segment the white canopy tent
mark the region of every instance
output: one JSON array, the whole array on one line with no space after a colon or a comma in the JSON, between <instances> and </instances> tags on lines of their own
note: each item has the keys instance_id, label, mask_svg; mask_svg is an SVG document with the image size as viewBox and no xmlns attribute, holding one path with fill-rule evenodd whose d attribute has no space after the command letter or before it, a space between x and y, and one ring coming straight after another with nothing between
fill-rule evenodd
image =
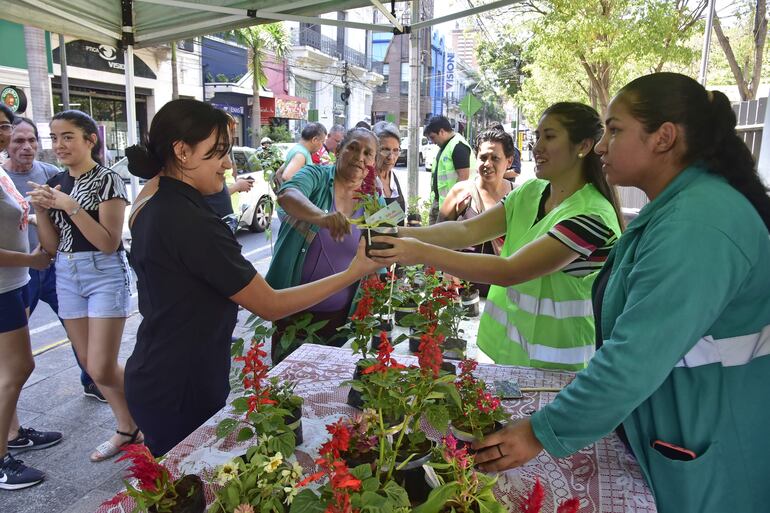
<instances>
[{"instance_id":1,"label":"white canopy tent","mask_svg":"<svg viewBox=\"0 0 770 513\"><path fill-rule=\"evenodd\" d=\"M417 33L419 29L510 5L521 0L499 0L448 15L403 26L379 0L67 0L0 0L0 18L21 24L37 27L58 34L64 34L122 48L125 52L126 104L128 127L134 127L136 123L133 53L134 49L257 24L281 21L293 21L340 26L378 31L410 34L410 61L411 77L409 89L410 104L409 115L410 154L417 154L419 114L418 94L419 64ZM390 22L389 26L322 18L320 14L374 5ZM417 191L417 159L409 159L409 191ZM395 0L412 2L412 20L418 19L419 0ZM134 129L128 129L128 145L136 144L136 135ZM132 195L137 189L136 179L132 178ZM385 4L394 5L394 1L384 0Z\"/></svg>"}]
</instances>

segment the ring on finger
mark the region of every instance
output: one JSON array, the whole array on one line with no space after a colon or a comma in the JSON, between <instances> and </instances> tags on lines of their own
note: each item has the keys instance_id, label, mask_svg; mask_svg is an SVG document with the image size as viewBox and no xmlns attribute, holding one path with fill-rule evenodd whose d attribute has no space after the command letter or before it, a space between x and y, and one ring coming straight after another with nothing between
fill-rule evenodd
<instances>
[{"instance_id":1,"label":"ring on finger","mask_svg":"<svg viewBox=\"0 0 770 513\"><path fill-rule=\"evenodd\" d=\"M502 452L501 448L499 444L498 444L494 447L496 447L501 458L505 457L505 456Z\"/></svg>"}]
</instances>

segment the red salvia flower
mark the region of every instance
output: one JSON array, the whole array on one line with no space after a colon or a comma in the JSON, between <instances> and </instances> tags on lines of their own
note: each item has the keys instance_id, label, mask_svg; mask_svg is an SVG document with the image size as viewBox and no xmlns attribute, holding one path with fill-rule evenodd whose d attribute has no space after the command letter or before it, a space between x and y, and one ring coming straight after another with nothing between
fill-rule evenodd
<instances>
[{"instance_id":1,"label":"red salvia flower","mask_svg":"<svg viewBox=\"0 0 770 513\"><path fill-rule=\"evenodd\" d=\"M437 336L435 335L436 325L431 325L426 333L421 336L418 351L418 359L419 365L425 374L430 373L434 378L438 377L440 368L443 361L443 357L440 345L444 341L444 336L440 334Z\"/></svg>"},{"instance_id":2,"label":"red salvia flower","mask_svg":"<svg viewBox=\"0 0 770 513\"><path fill-rule=\"evenodd\" d=\"M519 505L520 513L540 513L544 500L545 495L544 488L537 477L536 481L531 491L526 498L520 500Z\"/></svg>"},{"instance_id":3,"label":"red salvia flower","mask_svg":"<svg viewBox=\"0 0 770 513\"><path fill-rule=\"evenodd\" d=\"M331 439L322 445L320 450L320 454L327 457L339 458L341 453L345 452L349 449L350 435L350 431L349 426L344 423L342 419L326 426L327 431L332 435Z\"/></svg>"},{"instance_id":4,"label":"red salvia flower","mask_svg":"<svg viewBox=\"0 0 770 513\"><path fill-rule=\"evenodd\" d=\"M570 498L561 503L558 507L556 513L578 513L580 507L580 503L579 499L575 498Z\"/></svg>"},{"instance_id":5,"label":"red salvia flower","mask_svg":"<svg viewBox=\"0 0 770 513\"><path fill-rule=\"evenodd\" d=\"M247 398L248 406L247 417L255 411L259 411L260 406L266 404L275 404L275 401L269 399L269 391L262 385L267 378L269 369L262 359L268 355L261 349L264 345L264 341L257 342L256 339L252 339L252 345L246 355L241 357L236 357L235 361L243 362L244 364L241 374L245 391L250 394Z\"/></svg>"},{"instance_id":6,"label":"red salvia flower","mask_svg":"<svg viewBox=\"0 0 770 513\"><path fill-rule=\"evenodd\" d=\"M367 319L371 315L371 311L374 303L374 298L367 293L365 293L358 303L355 311L351 319L357 321L362 321Z\"/></svg>"},{"instance_id":7,"label":"red salvia flower","mask_svg":"<svg viewBox=\"0 0 770 513\"><path fill-rule=\"evenodd\" d=\"M386 372L390 369L394 370L403 369L407 367L399 363L392 357L393 347L388 340L386 332L381 332L380 337L380 343L377 357L377 363L366 368L363 372L363 374L370 374L376 372Z\"/></svg>"}]
</instances>

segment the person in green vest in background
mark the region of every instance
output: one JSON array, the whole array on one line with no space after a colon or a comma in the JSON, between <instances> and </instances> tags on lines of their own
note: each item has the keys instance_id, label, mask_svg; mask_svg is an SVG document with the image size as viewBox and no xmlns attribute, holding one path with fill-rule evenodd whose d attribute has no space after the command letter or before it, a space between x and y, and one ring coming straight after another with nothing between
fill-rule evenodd
<instances>
[{"instance_id":1,"label":"person in green vest in background","mask_svg":"<svg viewBox=\"0 0 770 513\"><path fill-rule=\"evenodd\" d=\"M554 457L563 458L595 442L617 427L630 446L654 494L659 513L761 513L768 512L770 464L770 411L767 407L770 376L770 201L750 152L735 130L736 117L726 96L718 91L708 91L693 79L676 73L657 73L636 79L624 87L608 106L606 135L596 146L610 183L641 188L650 200L617 243L593 288L600 348L591 363L551 402L527 419L511 425L476 444L477 461L486 472L521 466L544 449Z\"/></svg>"},{"instance_id":2,"label":"person in green vest in background","mask_svg":"<svg viewBox=\"0 0 770 513\"><path fill-rule=\"evenodd\" d=\"M425 228L399 228L399 238L381 237L376 240L393 244L393 249L371 252L382 263L398 262L405 265L421 263L434 266L460 278L474 282L492 284L479 325L478 347L496 363L576 371L584 368L594 353L595 337L590 288L609 251L621 233L622 219L614 189L605 181L599 157L591 150L602 134L602 123L596 111L584 104L563 102L552 105L542 115L535 133L536 179L524 183L507 195L503 202L475 217L459 222L445 222ZM506 238L500 256L452 252L502 236Z\"/></svg>"},{"instance_id":3,"label":"person in green vest in background","mask_svg":"<svg viewBox=\"0 0 770 513\"><path fill-rule=\"evenodd\" d=\"M432 180L431 191L432 203L429 218L429 224L434 224L438 221L439 211L448 193L457 182L469 179L471 169L475 168L475 161L471 147L462 135L454 131L448 119L443 116L433 116L424 128L423 135L429 139L435 144L439 145L440 149L437 155L432 172Z\"/></svg>"}]
</instances>

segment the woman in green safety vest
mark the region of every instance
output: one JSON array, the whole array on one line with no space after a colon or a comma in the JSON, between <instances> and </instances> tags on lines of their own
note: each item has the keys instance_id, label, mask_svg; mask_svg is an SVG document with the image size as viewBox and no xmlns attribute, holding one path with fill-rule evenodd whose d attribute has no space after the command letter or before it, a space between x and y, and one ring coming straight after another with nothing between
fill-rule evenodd
<instances>
[{"instance_id":1,"label":"woman in green safety vest","mask_svg":"<svg viewBox=\"0 0 770 513\"><path fill-rule=\"evenodd\" d=\"M537 179L524 183L508 195L503 202L474 218L460 222L445 222L425 228L399 228L399 238L381 239L394 245L393 249L372 252L384 263L396 261L406 265L422 263L434 266L455 276L475 282L492 284L479 326L478 346L497 363L558 369L577 370L584 368L594 353L595 337L590 286L621 231L622 220L614 191L605 180L598 156L591 150L602 134L602 123L595 110L579 103L562 102L549 107L542 115L536 131L535 155ZM502 236L506 237L500 256L451 252Z\"/></svg>"},{"instance_id":2,"label":"woman in green safety vest","mask_svg":"<svg viewBox=\"0 0 770 513\"><path fill-rule=\"evenodd\" d=\"M624 86L608 107L606 136L597 145L609 182L641 188L651 200L620 239L595 283L594 301L601 348L585 370L550 403L525 420L512 425L478 443L477 463L485 470L501 470L524 464L544 449L554 457L566 457L602 437L620 425L653 493L660 513L765 513L770 506L770 449L768 395L770 375L770 199L758 175L750 151L735 132L736 118L728 98L718 91L708 92L692 78L673 73L659 73L639 78Z\"/></svg>"}]
</instances>

